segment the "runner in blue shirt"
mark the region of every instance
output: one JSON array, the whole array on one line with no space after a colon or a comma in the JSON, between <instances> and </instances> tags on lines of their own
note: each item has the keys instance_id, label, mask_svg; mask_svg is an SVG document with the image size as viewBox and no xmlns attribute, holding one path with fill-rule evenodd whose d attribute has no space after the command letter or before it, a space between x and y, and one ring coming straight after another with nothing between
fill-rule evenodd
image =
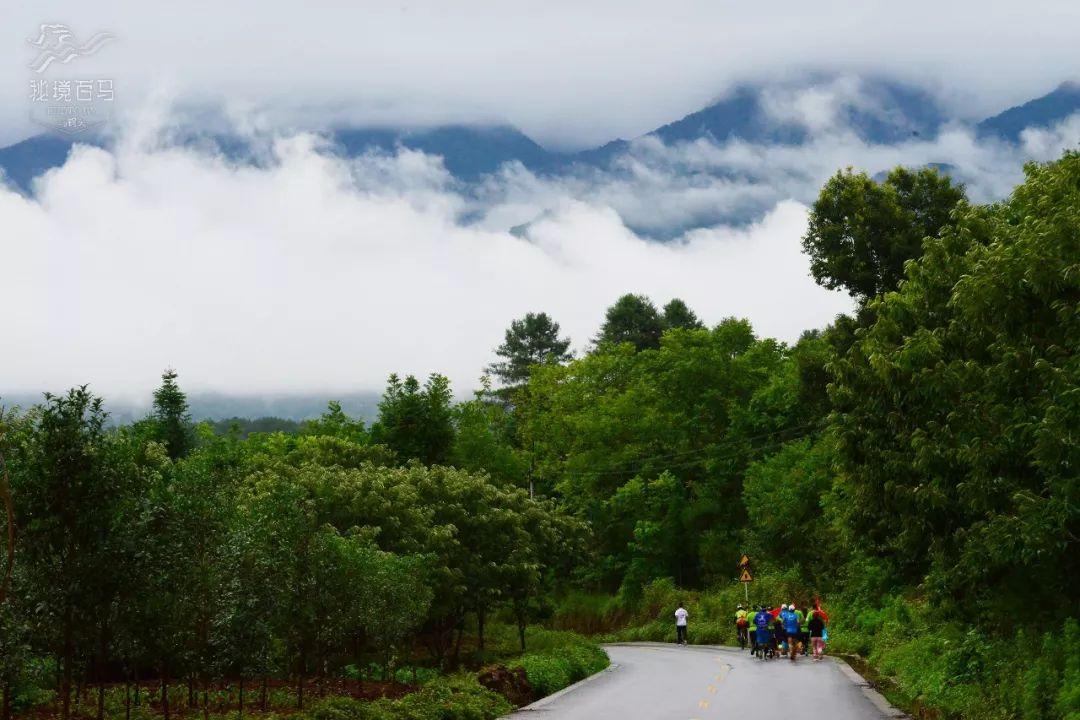
<instances>
[{"instance_id":1,"label":"runner in blue shirt","mask_svg":"<svg viewBox=\"0 0 1080 720\"><path fill-rule=\"evenodd\" d=\"M766 657L770 655L769 648L772 641L771 631L769 627L772 618L770 614L763 605L754 617L754 624L756 628L755 635L755 644L754 653L760 657Z\"/></svg>"}]
</instances>

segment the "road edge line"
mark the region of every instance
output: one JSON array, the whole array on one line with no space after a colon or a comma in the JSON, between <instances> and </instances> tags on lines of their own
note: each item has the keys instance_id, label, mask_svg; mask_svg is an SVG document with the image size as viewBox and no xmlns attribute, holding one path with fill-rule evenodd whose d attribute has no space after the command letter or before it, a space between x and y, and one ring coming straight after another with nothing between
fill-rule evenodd
<instances>
[{"instance_id":1,"label":"road edge line","mask_svg":"<svg viewBox=\"0 0 1080 720\"><path fill-rule=\"evenodd\" d=\"M608 667L558 691L533 702L528 705L516 709L510 714L526 711L538 710L562 696L570 693L588 684L606 674L611 673L621 667L615 663L611 663Z\"/></svg>"},{"instance_id":2,"label":"road edge line","mask_svg":"<svg viewBox=\"0 0 1080 720\"><path fill-rule=\"evenodd\" d=\"M834 656L826 656L831 658L845 676L859 687L864 696L868 698L887 718L906 719L910 718L907 714L890 703L887 698L873 687L870 682L849 665L844 659Z\"/></svg>"}]
</instances>

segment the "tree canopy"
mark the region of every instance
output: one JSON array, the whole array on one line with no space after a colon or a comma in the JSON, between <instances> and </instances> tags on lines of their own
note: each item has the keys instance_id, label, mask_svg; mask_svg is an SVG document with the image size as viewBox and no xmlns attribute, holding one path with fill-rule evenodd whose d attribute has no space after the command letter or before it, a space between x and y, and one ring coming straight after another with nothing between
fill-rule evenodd
<instances>
[{"instance_id":1,"label":"tree canopy","mask_svg":"<svg viewBox=\"0 0 1080 720\"><path fill-rule=\"evenodd\" d=\"M811 209L808 228L802 244L810 258L812 275L819 284L831 289L842 288L861 302L895 289L904 276L904 263L922 255L923 238L936 237L949 220L950 213L965 197L964 189L933 168L913 170L897 167L880 184L864 173L855 173L850 169L838 173L827 182Z\"/></svg>"},{"instance_id":2,"label":"tree canopy","mask_svg":"<svg viewBox=\"0 0 1080 720\"><path fill-rule=\"evenodd\" d=\"M560 326L545 313L530 313L520 320L514 320L506 331L504 340L494 353L503 360L491 364L488 369L507 388L519 387L528 380L535 366L539 366L564 363L571 358L569 339L560 336Z\"/></svg>"}]
</instances>

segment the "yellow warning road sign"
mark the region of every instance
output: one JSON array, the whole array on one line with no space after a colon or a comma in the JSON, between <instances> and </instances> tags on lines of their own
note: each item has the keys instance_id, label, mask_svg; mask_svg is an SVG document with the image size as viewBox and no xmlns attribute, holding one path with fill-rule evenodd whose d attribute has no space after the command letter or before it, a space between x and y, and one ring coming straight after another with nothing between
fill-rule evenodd
<instances>
[{"instance_id":1,"label":"yellow warning road sign","mask_svg":"<svg viewBox=\"0 0 1080 720\"><path fill-rule=\"evenodd\" d=\"M742 573L740 578L740 582L747 583L753 581L753 578L748 569L744 569Z\"/></svg>"},{"instance_id":2,"label":"yellow warning road sign","mask_svg":"<svg viewBox=\"0 0 1080 720\"><path fill-rule=\"evenodd\" d=\"M749 557L744 554L740 561L739 566L744 568L749 566L750 562Z\"/></svg>"}]
</instances>

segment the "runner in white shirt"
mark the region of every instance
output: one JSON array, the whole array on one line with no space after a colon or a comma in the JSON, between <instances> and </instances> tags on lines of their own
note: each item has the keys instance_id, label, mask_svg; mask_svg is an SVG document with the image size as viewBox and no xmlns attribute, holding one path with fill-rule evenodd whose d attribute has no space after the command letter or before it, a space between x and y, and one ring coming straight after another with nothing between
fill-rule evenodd
<instances>
[{"instance_id":1,"label":"runner in white shirt","mask_svg":"<svg viewBox=\"0 0 1080 720\"><path fill-rule=\"evenodd\" d=\"M681 604L674 614L675 615L677 638L677 644L686 644L686 637L688 612Z\"/></svg>"}]
</instances>

